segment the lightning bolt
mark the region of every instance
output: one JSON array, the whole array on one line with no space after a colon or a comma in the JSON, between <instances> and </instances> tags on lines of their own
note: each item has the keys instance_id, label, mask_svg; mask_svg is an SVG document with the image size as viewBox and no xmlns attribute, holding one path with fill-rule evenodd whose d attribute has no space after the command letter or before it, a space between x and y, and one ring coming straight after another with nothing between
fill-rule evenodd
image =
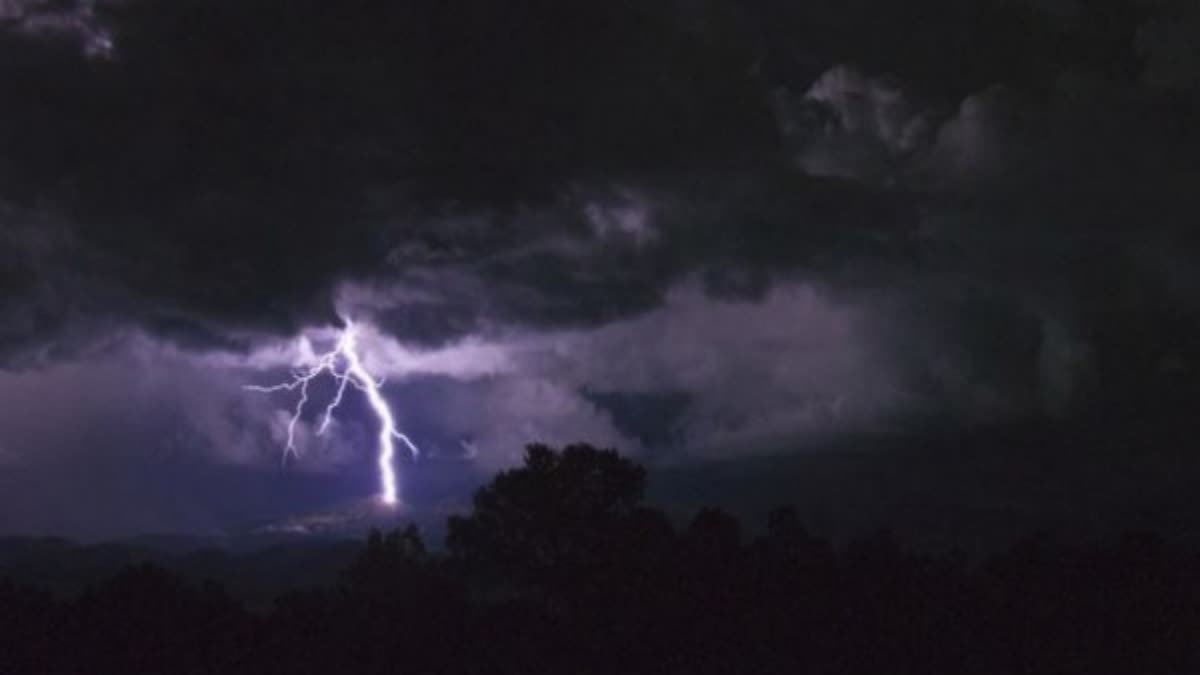
<instances>
[{"instance_id":1,"label":"lightning bolt","mask_svg":"<svg viewBox=\"0 0 1200 675\"><path fill-rule=\"evenodd\" d=\"M328 430L334 412L342 403L347 386L353 386L364 394L379 423L377 462L381 485L380 499L384 504L395 505L398 501L397 479L394 466L396 441L402 442L416 458L419 454L417 446L404 434L398 430L391 408L380 391L384 381L372 377L363 364L358 345L356 324L345 318L345 325L334 348L314 358L312 365L294 372L291 380L271 386L245 385L245 389L266 393L299 391L299 396L288 423L287 440L282 461L286 463L288 456L299 457L295 437L296 426L309 401L309 384L323 374L332 377L337 383L336 393L325 408L317 432L319 436Z\"/></svg>"}]
</instances>

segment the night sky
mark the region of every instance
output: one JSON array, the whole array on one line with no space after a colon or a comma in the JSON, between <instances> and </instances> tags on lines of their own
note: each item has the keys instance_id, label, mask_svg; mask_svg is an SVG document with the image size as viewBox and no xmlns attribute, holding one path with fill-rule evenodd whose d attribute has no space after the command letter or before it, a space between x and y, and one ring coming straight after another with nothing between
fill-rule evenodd
<instances>
[{"instance_id":1,"label":"night sky","mask_svg":"<svg viewBox=\"0 0 1200 675\"><path fill-rule=\"evenodd\" d=\"M328 347L343 316L360 325L363 358L421 457L398 459L406 514L442 519L495 471L519 463L526 442L611 446L649 466L653 493L669 505L702 502L748 511L793 500L819 525L828 514L983 513L1034 524L1068 515L1140 517L1152 524L1200 523L1188 499L1200 476L1194 407L1200 399L1200 4L1192 0L608 1L370 0L0 0L0 533L60 534L93 539L148 532L223 533L353 507L376 492L374 416L353 388L326 435L314 432L335 384L318 380L297 429L298 458L281 461L294 393L261 394L243 387L285 381L309 344Z\"/></svg>"}]
</instances>

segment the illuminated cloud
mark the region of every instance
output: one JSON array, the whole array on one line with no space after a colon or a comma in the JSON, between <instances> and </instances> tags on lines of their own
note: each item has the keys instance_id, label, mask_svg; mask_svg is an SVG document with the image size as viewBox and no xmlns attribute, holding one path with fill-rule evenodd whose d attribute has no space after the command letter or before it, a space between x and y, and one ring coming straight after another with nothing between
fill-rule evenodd
<instances>
[{"instance_id":1,"label":"illuminated cloud","mask_svg":"<svg viewBox=\"0 0 1200 675\"><path fill-rule=\"evenodd\" d=\"M43 509L36 487L66 471L140 526L149 518L112 495L141 494L182 523L208 522L141 483L173 470L202 497L241 477L253 508L374 492L374 418L356 389L320 436L325 384L313 391L317 410L294 421L303 460L278 468L296 401L244 392L242 384L277 382L336 342L342 316L356 321L364 369L385 380L380 392L426 454L416 470L472 471L512 464L527 441L610 444L650 461L800 449L822 435L1100 415L1148 401L1165 410L1188 399L1187 373L1196 371L1195 170L1193 67L1181 50L1192 12L1147 4L1147 23L1098 36L1099 10L1085 3L987 3L984 15L949 0L885 3L747 3L726 16L719 3L542 3L527 12L480 2L473 21L461 21L436 3L373 3L370 9L316 0L289 1L286 18L241 0L128 0L115 4L0 0L0 357L0 426L6 466L32 472L13 488ZM86 52L102 24L116 37L107 59Z\"/></svg>"}]
</instances>

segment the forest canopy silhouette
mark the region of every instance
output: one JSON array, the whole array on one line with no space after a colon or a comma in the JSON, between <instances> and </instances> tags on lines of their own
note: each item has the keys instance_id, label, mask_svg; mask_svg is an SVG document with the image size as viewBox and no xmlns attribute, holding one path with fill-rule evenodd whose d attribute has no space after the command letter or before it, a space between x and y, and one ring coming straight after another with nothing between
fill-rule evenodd
<instances>
[{"instance_id":1,"label":"forest canopy silhouette","mask_svg":"<svg viewBox=\"0 0 1200 675\"><path fill-rule=\"evenodd\" d=\"M784 506L770 513L765 534L747 540L738 521L718 509L703 509L682 527L644 502L645 469L615 452L577 444L560 449L531 444L521 467L502 472L476 493L470 511L450 518L444 551L430 551L415 526L369 534L333 585L286 592L265 608L250 607L213 581L186 580L152 563L133 566L68 598L10 582L0 583L0 673L500 673L563 672L588 673L1185 673L1200 665L1200 558L1151 534L1131 534L1109 544L1070 548L1048 536L1032 536L985 560L908 552L885 531L837 547L807 532L796 509Z\"/></svg>"}]
</instances>

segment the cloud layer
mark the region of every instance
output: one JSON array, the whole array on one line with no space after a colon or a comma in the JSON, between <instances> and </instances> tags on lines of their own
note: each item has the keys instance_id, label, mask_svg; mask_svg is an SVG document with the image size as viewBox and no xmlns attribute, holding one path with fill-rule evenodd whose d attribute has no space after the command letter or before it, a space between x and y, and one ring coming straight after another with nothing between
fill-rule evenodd
<instances>
[{"instance_id":1,"label":"cloud layer","mask_svg":"<svg viewBox=\"0 0 1200 675\"><path fill-rule=\"evenodd\" d=\"M1196 391L1200 283L1195 274L1197 68L1186 47L1196 18L1188 2L879 2L641 3L327 2L125 0L121 2L0 2L0 402L0 463L50 466L75 455L121 458L133 448L177 447L211 465L272 469L288 400L246 395L240 385L281 376L302 355L296 339L325 340L344 315L364 322L369 363L407 424L446 462L492 468L513 462L525 442L589 440L664 461L780 450L839 434L1181 407ZM327 440L311 437L303 421L304 472L341 476L362 461L370 420L351 406Z\"/></svg>"}]
</instances>

